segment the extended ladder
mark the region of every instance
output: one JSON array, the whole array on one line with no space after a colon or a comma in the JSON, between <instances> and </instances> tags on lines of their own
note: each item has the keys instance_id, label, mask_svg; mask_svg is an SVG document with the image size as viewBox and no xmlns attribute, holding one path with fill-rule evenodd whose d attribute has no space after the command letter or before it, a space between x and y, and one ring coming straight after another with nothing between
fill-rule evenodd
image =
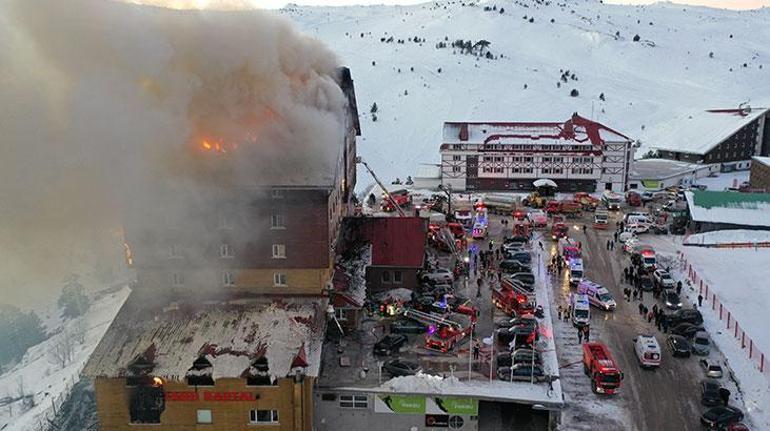
<instances>
[{"instance_id":1,"label":"extended ladder","mask_svg":"<svg viewBox=\"0 0 770 431\"><path fill-rule=\"evenodd\" d=\"M428 325L432 324L454 328L459 330L463 329L461 325L456 322L431 313L424 312L406 307L403 312L404 316Z\"/></svg>"}]
</instances>

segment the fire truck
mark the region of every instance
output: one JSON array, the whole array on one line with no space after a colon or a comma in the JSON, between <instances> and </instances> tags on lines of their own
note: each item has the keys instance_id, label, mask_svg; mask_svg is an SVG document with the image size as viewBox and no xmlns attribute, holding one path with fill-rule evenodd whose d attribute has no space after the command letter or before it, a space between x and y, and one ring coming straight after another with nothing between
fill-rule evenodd
<instances>
[{"instance_id":1,"label":"fire truck","mask_svg":"<svg viewBox=\"0 0 770 431\"><path fill-rule=\"evenodd\" d=\"M513 227L512 232L514 236L520 236L524 237L529 238L531 234L531 224L527 222L514 223Z\"/></svg>"},{"instance_id":2,"label":"fire truck","mask_svg":"<svg viewBox=\"0 0 770 431\"><path fill-rule=\"evenodd\" d=\"M594 218L594 222L593 227L596 229L607 229L609 222L609 215L606 209L600 209L595 211Z\"/></svg>"},{"instance_id":3,"label":"fire truck","mask_svg":"<svg viewBox=\"0 0 770 431\"><path fill-rule=\"evenodd\" d=\"M527 292L526 290L517 288L509 279L503 278L500 285L492 288L492 301L495 306L508 315L519 315L527 313L533 313L535 309L536 300L534 292Z\"/></svg>"},{"instance_id":4,"label":"fire truck","mask_svg":"<svg viewBox=\"0 0 770 431\"><path fill-rule=\"evenodd\" d=\"M595 211L600 201L589 194L585 192L576 192L573 197L574 202L578 203L582 206L583 210L590 211Z\"/></svg>"},{"instance_id":5,"label":"fire truck","mask_svg":"<svg viewBox=\"0 0 770 431\"><path fill-rule=\"evenodd\" d=\"M559 212L563 214L568 218L574 218L580 215L582 211L582 206L580 203L572 201L565 200L559 202Z\"/></svg>"},{"instance_id":6,"label":"fire truck","mask_svg":"<svg viewBox=\"0 0 770 431\"><path fill-rule=\"evenodd\" d=\"M545 207L545 212L548 214L556 214L561 212L561 206L559 201L553 200L549 200L551 201L548 201Z\"/></svg>"},{"instance_id":7,"label":"fire truck","mask_svg":"<svg viewBox=\"0 0 770 431\"><path fill-rule=\"evenodd\" d=\"M425 347L429 349L437 350L445 353L450 351L462 340L470 334L475 326L476 320L476 314L470 315L462 313L450 313L443 316L411 309L407 309L402 313L407 317L416 320L424 324L428 325L428 333L425 337Z\"/></svg>"},{"instance_id":8,"label":"fire truck","mask_svg":"<svg viewBox=\"0 0 770 431\"><path fill-rule=\"evenodd\" d=\"M554 222L551 229L551 236L552 240L557 241L562 238L568 237L569 227L565 223L561 222Z\"/></svg>"},{"instance_id":9,"label":"fire truck","mask_svg":"<svg viewBox=\"0 0 770 431\"><path fill-rule=\"evenodd\" d=\"M613 394L617 393L619 389L621 380L623 379L623 373L620 371L605 345L597 342L583 344L583 366L585 374L591 378L593 393Z\"/></svg>"},{"instance_id":10,"label":"fire truck","mask_svg":"<svg viewBox=\"0 0 770 431\"><path fill-rule=\"evenodd\" d=\"M577 258L581 258L582 252L576 240L568 237L563 237L558 240L558 251L561 256L567 261Z\"/></svg>"},{"instance_id":11,"label":"fire truck","mask_svg":"<svg viewBox=\"0 0 770 431\"><path fill-rule=\"evenodd\" d=\"M390 194L394 201L402 208L411 204L412 202L412 197L408 190L404 189L400 189L392 192ZM392 202L388 200L385 194L383 194L383 199L381 205L381 210L385 212L392 212L396 210L396 209Z\"/></svg>"}]
</instances>

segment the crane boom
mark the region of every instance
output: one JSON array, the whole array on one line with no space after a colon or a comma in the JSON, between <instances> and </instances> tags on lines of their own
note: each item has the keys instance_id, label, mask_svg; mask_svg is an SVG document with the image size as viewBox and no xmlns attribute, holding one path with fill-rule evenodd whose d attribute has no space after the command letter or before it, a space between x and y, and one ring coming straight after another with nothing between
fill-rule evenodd
<instances>
[{"instance_id":1,"label":"crane boom","mask_svg":"<svg viewBox=\"0 0 770 431\"><path fill-rule=\"evenodd\" d=\"M400 206L391 195L389 191L379 179L374 172L366 162L359 156L356 157L356 162L362 164L367 170L384 192L387 198L390 202L397 210L401 217L407 217L403 210Z\"/></svg>"}]
</instances>

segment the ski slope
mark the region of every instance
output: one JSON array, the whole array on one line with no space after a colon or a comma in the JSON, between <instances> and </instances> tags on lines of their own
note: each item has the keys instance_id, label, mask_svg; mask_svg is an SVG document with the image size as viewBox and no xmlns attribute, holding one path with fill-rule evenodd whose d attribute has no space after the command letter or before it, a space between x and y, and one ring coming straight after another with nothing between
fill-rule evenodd
<instances>
[{"instance_id":1,"label":"ski slope","mask_svg":"<svg viewBox=\"0 0 770 431\"><path fill-rule=\"evenodd\" d=\"M446 1L410 6L307 7L291 5L277 12L294 21L301 30L327 43L351 69L355 81L362 131L358 151L385 181L414 174L419 163L437 163L443 121L455 120L564 121L574 112L591 117L641 142L644 148L655 145L645 140L645 128L693 112L716 107L735 107L748 100L755 106L766 104L770 93L770 46L765 42L770 40L770 9L731 11L662 3L645 6L610 5L594 0L521 0L513 1L486 1L472 7L457 1ZM490 41L489 50L497 59L491 60L461 53L450 45L455 39ZM563 69L578 78L557 86ZM358 188L365 188L371 179L361 170ZM372 121L369 107L377 102L377 122ZM439 49L435 46L444 40L450 47ZM580 91L577 97L569 96L572 89ZM496 6L497 10L485 12L484 7ZM380 41L394 36L392 43ZM417 35L419 43L408 41Z\"/></svg>"}]
</instances>

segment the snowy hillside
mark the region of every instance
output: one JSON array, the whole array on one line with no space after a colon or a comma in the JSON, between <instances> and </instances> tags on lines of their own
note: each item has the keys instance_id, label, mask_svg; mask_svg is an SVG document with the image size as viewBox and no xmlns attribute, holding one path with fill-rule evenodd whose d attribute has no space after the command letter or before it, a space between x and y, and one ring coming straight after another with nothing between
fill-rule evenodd
<instances>
[{"instance_id":1,"label":"snowy hillside","mask_svg":"<svg viewBox=\"0 0 770 431\"><path fill-rule=\"evenodd\" d=\"M770 100L770 16L770 9L738 12L661 3L649 6L606 5L596 0L547 1L543 0L490 0L470 7L456 0L412 6L390 6L323 8L292 6L279 11L306 32L326 42L352 70L362 121L359 152L385 180L414 174L418 163L437 163L442 121L451 120L564 121L575 111L593 118L644 143L644 127L694 111L717 107L735 107L748 100L758 107ZM488 49L495 59L478 58L451 46L458 39L490 42ZM359 189L372 182L367 173L360 172ZM369 109L374 102L378 103L377 121L373 123ZM563 72L569 70L569 77L557 87ZM569 95L574 88L580 93L576 98ZM435 47L441 42L448 44L446 48Z\"/></svg>"}]
</instances>

